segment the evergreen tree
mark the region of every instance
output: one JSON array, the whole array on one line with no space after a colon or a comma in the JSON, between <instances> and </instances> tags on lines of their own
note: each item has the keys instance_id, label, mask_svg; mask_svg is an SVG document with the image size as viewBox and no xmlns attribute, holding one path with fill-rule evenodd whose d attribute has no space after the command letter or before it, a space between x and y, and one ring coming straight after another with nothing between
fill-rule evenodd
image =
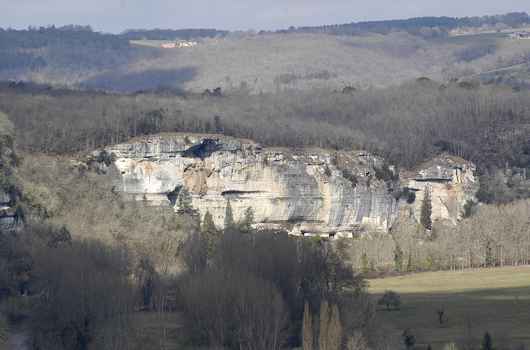
<instances>
[{"instance_id":1,"label":"evergreen tree","mask_svg":"<svg viewBox=\"0 0 530 350\"><path fill-rule=\"evenodd\" d=\"M428 230L432 230L432 207L431 190L427 185L424 190L424 196L421 208L420 219L421 224Z\"/></svg>"},{"instance_id":2,"label":"evergreen tree","mask_svg":"<svg viewBox=\"0 0 530 350\"><path fill-rule=\"evenodd\" d=\"M252 226L254 222L254 210L250 207L249 207L245 210L244 215L244 217L240 225L242 232L248 233L252 231Z\"/></svg>"},{"instance_id":3,"label":"evergreen tree","mask_svg":"<svg viewBox=\"0 0 530 350\"><path fill-rule=\"evenodd\" d=\"M224 225L224 229L231 229L235 227L235 225L232 208L230 202L228 200L225 212Z\"/></svg>"},{"instance_id":4,"label":"evergreen tree","mask_svg":"<svg viewBox=\"0 0 530 350\"><path fill-rule=\"evenodd\" d=\"M492 338L488 331L486 332L483 338L481 346L481 350L494 350L492 340Z\"/></svg>"},{"instance_id":5,"label":"evergreen tree","mask_svg":"<svg viewBox=\"0 0 530 350\"><path fill-rule=\"evenodd\" d=\"M302 332L303 350L313 350L314 339L313 330L313 323L312 316L308 302L305 302L304 308Z\"/></svg>"},{"instance_id":6,"label":"evergreen tree","mask_svg":"<svg viewBox=\"0 0 530 350\"><path fill-rule=\"evenodd\" d=\"M403 251L402 251L400 246L399 243L396 242L396 246L394 252L394 258L395 270L399 272L402 271L403 267Z\"/></svg>"},{"instance_id":7,"label":"evergreen tree","mask_svg":"<svg viewBox=\"0 0 530 350\"><path fill-rule=\"evenodd\" d=\"M193 214L194 210L192 204L192 199L189 191L185 188L183 186L179 193L177 199L177 212L180 213Z\"/></svg>"},{"instance_id":8,"label":"evergreen tree","mask_svg":"<svg viewBox=\"0 0 530 350\"><path fill-rule=\"evenodd\" d=\"M206 246L208 260L212 259L215 253L215 250L221 238L221 233L216 227L214 223L213 218L208 210L205 215L201 226L201 230Z\"/></svg>"}]
</instances>

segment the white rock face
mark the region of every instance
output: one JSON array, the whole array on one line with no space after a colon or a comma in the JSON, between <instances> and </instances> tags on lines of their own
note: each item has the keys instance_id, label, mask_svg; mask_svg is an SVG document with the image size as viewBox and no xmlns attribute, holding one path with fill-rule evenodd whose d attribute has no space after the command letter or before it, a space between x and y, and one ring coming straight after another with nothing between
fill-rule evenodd
<instances>
[{"instance_id":1,"label":"white rock face","mask_svg":"<svg viewBox=\"0 0 530 350\"><path fill-rule=\"evenodd\" d=\"M174 205L174 199L167 194L178 193L183 187L191 194L193 206L203 216L207 211L211 213L216 224L222 228L227 202L231 204L235 220L241 220L247 207L253 209L256 224L261 227L282 227L294 234L310 235L314 234L335 236L350 235L364 226L373 229L388 230L398 217L400 206L407 206L403 200L397 200L395 194L399 189L398 179L377 179L376 169L384 169L384 160L364 152L340 152L311 149L298 150L263 148L251 141L216 135L178 134L166 134L147 137L107 148L107 152L113 155L113 161L120 174L117 179L117 188L139 200L146 200L155 205ZM473 168L466 172L456 172L447 183L433 189L433 218L458 218L458 213L467 197L461 193L468 182L474 183ZM424 182L416 176L407 181L408 186L417 190L419 199L423 198L421 192L426 184L432 184L430 179ZM419 218L420 199L411 205L413 214ZM446 212L436 201L449 206Z\"/></svg>"},{"instance_id":2,"label":"white rock face","mask_svg":"<svg viewBox=\"0 0 530 350\"><path fill-rule=\"evenodd\" d=\"M464 212L464 207L468 201L476 202L477 200L475 196L479 188L479 184L478 180L475 176L476 167L471 163L460 158L447 155L442 155L422 165L418 171L405 180L407 187L416 192L416 200L412 206L412 210L415 218L419 221L422 204L427 190L430 194L432 207L432 212L431 217L432 221L446 220L456 224L461 219Z\"/></svg>"}]
</instances>

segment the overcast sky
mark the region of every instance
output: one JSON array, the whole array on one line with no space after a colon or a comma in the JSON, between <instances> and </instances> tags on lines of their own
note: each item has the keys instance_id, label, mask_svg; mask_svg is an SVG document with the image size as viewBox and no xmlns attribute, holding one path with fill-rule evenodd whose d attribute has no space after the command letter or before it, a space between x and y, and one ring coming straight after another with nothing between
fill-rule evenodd
<instances>
[{"instance_id":1,"label":"overcast sky","mask_svg":"<svg viewBox=\"0 0 530 350\"><path fill-rule=\"evenodd\" d=\"M58 25L71 24L88 24L98 31L119 32L129 28L213 28L234 30L239 29L277 29L296 26L345 23L354 21L405 18L423 16L465 16L503 13L517 11L530 12L530 0L294 0L100 0L0 0L0 27L25 28L30 25L36 26L54 24Z\"/></svg>"}]
</instances>

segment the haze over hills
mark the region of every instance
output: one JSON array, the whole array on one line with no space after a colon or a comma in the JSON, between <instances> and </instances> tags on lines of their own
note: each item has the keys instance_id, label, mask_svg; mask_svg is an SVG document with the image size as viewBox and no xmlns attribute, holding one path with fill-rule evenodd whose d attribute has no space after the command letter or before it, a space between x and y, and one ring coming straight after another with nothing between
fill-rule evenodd
<instances>
[{"instance_id":1,"label":"haze over hills","mask_svg":"<svg viewBox=\"0 0 530 350\"><path fill-rule=\"evenodd\" d=\"M288 88L304 89L319 88L340 90L347 86L363 87L392 85L423 76L438 80L445 80L475 75L529 62L530 41L511 39L509 33L522 28L530 22L527 13L514 13L501 16L462 18L433 17L394 21L365 22L342 25L305 28L292 28L286 31L253 33L219 31L206 29L190 30L135 30L116 35L93 32L89 27L72 26L60 28L36 28L20 31L0 30L0 79L31 81L80 88L93 88L111 91L129 92L167 87L199 92L218 87L231 90L242 88L255 93ZM162 50L161 44L177 40L198 40L197 46ZM525 85L527 75L521 73L522 81L508 79L512 85ZM459 32L477 35L457 36Z\"/></svg>"}]
</instances>

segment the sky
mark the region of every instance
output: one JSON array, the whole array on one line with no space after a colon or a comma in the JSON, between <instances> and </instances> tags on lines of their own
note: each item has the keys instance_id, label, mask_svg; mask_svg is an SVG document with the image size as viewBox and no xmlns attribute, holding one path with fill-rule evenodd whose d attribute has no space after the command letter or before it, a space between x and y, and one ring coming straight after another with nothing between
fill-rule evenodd
<instances>
[{"instance_id":1,"label":"sky","mask_svg":"<svg viewBox=\"0 0 530 350\"><path fill-rule=\"evenodd\" d=\"M75 24L90 25L96 30L116 33L133 28L210 28L234 30L257 30L282 29L291 26L299 26L346 23L357 21L406 18L424 16L467 16L497 14L518 11L530 12L530 0L328 0L133 0L0 0L0 28L26 28L31 25L37 26Z\"/></svg>"}]
</instances>

